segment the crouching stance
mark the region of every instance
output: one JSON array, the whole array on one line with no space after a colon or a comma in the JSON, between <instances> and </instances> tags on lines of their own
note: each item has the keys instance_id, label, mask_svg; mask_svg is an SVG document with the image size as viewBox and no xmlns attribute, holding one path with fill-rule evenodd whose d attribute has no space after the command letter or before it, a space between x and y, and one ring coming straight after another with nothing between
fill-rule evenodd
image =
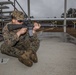
<instances>
[{"instance_id":1,"label":"crouching stance","mask_svg":"<svg viewBox=\"0 0 76 75\"><path fill-rule=\"evenodd\" d=\"M29 37L28 30L27 28L23 28L11 31L8 30L8 24L22 24L24 23L18 20L24 20L24 14L20 11L13 11L11 17L12 15L12 21L6 25L4 26L3 31L4 42L1 46L1 53L9 55L15 57L17 57L20 62L21 62L27 66L31 67L33 64L33 62L36 63L38 62L38 58L36 53L39 47L40 43L40 42L37 36L36 31L36 30L40 28L40 24L34 23L33 34L33 36L31 37Z\"/></svg>"}]
</instances>

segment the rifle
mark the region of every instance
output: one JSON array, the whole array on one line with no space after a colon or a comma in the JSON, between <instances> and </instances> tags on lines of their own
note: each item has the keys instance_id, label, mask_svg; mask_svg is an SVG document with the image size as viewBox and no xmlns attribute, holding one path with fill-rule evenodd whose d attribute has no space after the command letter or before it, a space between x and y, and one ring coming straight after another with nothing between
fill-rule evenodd
<instances>
[{"instance_id":1,"label":"rifle","mask_svg":"<svg viewBox=\"0 0 76 75\"><path fill-rule=\"evenodd\" d=\"M33 24L31 20L22 20L24 21L20 20L19 21L19 22L23 22L23 24L22 25L18 24L8 24L8 26L7 26L9 31L13 31L14 30L23 28L27 28L29 32L29 35L30 37L33 36L33 31L32 33L34 25ZM41 27L54 27L50 24L46 24L48 25L44 24L41 24ZM38 20L37 23L39 23Z\"/></svg>"},{"instance_id":2,"label":"rifle","mask_svg":"<svg viewBox=\"0 0 76 75\"><path fill-rule=\"evenodd\" d=\"M33 29L34 25L32 24L30 20L19 20L19 22L23 22L23 24L8 24L7 26L9 31L13 31L14 30L23 28L27 28L29 32L29 36L33 36Z\"/></svg>"}]
</instances>

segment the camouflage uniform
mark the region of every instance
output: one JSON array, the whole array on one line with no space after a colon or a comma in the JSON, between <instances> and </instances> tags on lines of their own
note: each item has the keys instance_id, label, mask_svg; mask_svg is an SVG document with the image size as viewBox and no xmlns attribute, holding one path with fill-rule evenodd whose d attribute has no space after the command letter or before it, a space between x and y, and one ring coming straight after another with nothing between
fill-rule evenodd
<instances>
[{"instance_id":1,"label":"camouflage uniform","mask_svg":"<svg viewBox=\"0 0 76 75\"><path fill-rule=\"evenodd\" d=\"M1 46L1 52L8 55L16 57L18 57L22 54L25 52L23 51L32 50L36 52L38 50L40 42L38 38L36 33L32 36L34 37L29 37L28 30L26 34L22 35L19 37L18 37L16 33L19 29L11 31L9 31L7 27L8 25L8 24L12 24L12 22L9 23L3 28L3 32L4 42ZM20 18L21 17L17 17L17 15L14 15L18 18L16 19L20 19L21 20L23 16ZM13 14L14 14L14 13L13 12ZM19 16L19 15L18 14L18 16Z\"/></svg>"}]
</instances>

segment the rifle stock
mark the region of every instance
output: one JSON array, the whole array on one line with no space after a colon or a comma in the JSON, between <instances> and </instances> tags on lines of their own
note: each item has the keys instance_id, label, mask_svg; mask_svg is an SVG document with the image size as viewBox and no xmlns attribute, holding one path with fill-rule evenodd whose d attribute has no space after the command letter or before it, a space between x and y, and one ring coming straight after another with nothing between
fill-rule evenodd
<instances>
[{"instance_id":1,"label":"rifle stock","mask_svg":"<svg viewBox=\"0 0 76 75\"><path fill-rule=\"evenodd\" d=\"M8 24L8 26L7 26L9 31L13 31L14 30L23 28L27 28L28 27L23 25L17 24Z\"/></svg>"},{"instance_id":2,"label":"rifle stock","mask_svg":"<svg viewBox=\"0 0 76 75\"><path fill-rule=\"evenodd\" d=\"M27 25L29 26L17 24L8 24L8 26L7 26L9 31L11 31L23 28L27 28L29 33L30 38L32 35L33 37L33 25Z\"/></svg>"}]
</instances>

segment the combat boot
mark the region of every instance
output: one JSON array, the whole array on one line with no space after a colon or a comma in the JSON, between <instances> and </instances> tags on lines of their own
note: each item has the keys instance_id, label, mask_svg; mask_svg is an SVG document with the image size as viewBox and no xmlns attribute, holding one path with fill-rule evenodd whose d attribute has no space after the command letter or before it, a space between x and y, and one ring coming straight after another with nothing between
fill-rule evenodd
<instances>
[{"instance_id":1,"label":"combat boot","mask_svg":"<svg viewBox=\"0 0 76 75\"><path fill-rule=\"evenodd\" d=\"M39 62L38 61L37 55L36 52L35 52L32 50L27 50L27 53L32 61L35 63Z\"/></svg>"},{"instance_id":2,"label":"combat boot","mask_svg":"<svg viewBox=\"0 0 76 75\"><path fill-rule=\"evenodd\" d=\"M32 51L33 50L28 50L27 53L32 61L35 63L39 62L38 61L37 55L36 52Z\"/></svg>"},{"instance_id":3,"label":"combat boot","mask_svg":"<svg viewBox=\"0 0 76 75\"><path fill-rule=\"evenodd\" d=\"M30 60L30 58L28 57L30 57L28 53L26 51L25 53L21 55L21 56L17 59L25 65L29 67L31 67L33 64L32 60Z\"/></svg>"},{"instance_id":4,"label":"combat boot","mask_svg":"<svg viewBox=\"0 0 76 75\"><path fill-rule=\"evenodd\" d=\"M35 63L39 62L38 61L38 58L36 52L33 52L30 57L31 60Z\"/></svg>"}]
</instances>

